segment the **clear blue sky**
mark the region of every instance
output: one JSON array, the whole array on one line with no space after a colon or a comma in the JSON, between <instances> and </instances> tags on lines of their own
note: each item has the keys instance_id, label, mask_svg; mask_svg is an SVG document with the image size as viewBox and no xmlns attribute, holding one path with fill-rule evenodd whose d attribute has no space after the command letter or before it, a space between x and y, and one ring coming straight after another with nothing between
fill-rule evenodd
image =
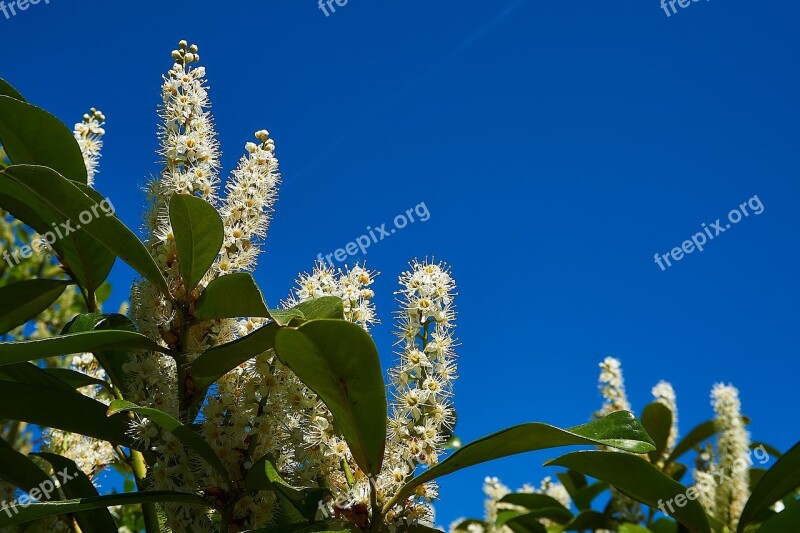
<instances>
[{"instance_id":1,"label":"clear blue sky","mask_svg":"<svg viewBox=\"0 0 800 533\"><path fill-rule=\"evenodd\" d=\"M392 361L391 316L396 278L409 258L434 255L451 263L459 285L461 377L457 384L458 432L465 441L512 424L533 420L569 425L585 422L601 402L596 386L597 364L607 354L623 360L630 396L638 412L650 400L649 389L660 379L670 380L677 390L683 432L712 415L708 397L713 382L724 380L739 386L754 436L784 449L800 437L798 378L798 195L800 5L795 1L700 0L668 17L655 0L624 2L507 0L444 2L351 0L327 18L313 0L194 2L49 0L0 22L0 39L4 52L0 72L29 98L72 125L91 105L101 108L108 117L106 148L96 186L113 200L125 222L138 226L145 177L157 172L154 133L161 72L170 66L169 52L181 37L197 43L209 74L226 167L232 167L254 130L268 128L276 140L285 180L258 277L271 304L284 297L297 272L309 268L318 252L328 253L424 200L431 220L411 225L368 250L368 265L384 273L375 287L384 324L374 330L387 366ZM482 477L493 473L513 487L540 480L553 453L543 452L477 467L444 480L438 514L442 525L461 515L482 515ZM764 204L764 213L746 219L664 272L654 263L654 253L666 253L755 194ZM117 266L115 304L126 297L132 271Z\"/></svg>"}]
</instances>

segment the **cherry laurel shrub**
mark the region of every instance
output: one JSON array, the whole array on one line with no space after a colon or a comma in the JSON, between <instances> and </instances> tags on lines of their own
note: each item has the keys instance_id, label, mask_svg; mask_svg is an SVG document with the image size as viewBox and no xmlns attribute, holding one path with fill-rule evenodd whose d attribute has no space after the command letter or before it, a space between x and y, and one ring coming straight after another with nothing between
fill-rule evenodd
<instances>
[{"instance_id":1,"label":"cherry laurel shrub","mask_svg":"<svg viewBox=\"0 0 800 533\"><path fill-rule=\"evenodd\" d=\"M454 282L449 267L441 263L413 261L399 280L396 329L399 357L387 384L369 328L377 319L371 286L377 274L361 264L335 271L320 264L302 276L281 305L267 306L253 276L281 181L275 144L267 130L257 131L223 185L218 144L198 48L182 40L163 79L159 131L161 171L148 185L143 241L116 216L112 202L95 188L105 124L103 113L93 109L71 130L49 113L27 102L12 86L0 79L0 204L3 228L4 263L0 276L0 438L0 528L11 531L153 532L316 531L435 531L436 479L461 469L512 454L575 445L603 450L567 455L553 462L605 481L631 502L673 497L683 487L651 462L665 452L655 425L650 434L627 408L614 408L591 422L565 429L541 423L522 424L453 449L455 414L451 387L456 376ZM130 308L107 314L100 308L109 291L106 279L118 258L139 273L130 293ZM690 531L710 531L714 526L698 504L665 512ZM563 518L543 514L508 524L513 531L563 527ZM97 476L110 467L127 477L123 492L103 490ZM626 478L604 477L629 463L645 472L641 491ZM793 490L780 473L766 499L770 505ZM765 507L748 503L738 524L763 521ZM41 438L35 448L22 434L33 425ZM51 325L38 331L43 319Z\"/></svg>"}]
</instances>

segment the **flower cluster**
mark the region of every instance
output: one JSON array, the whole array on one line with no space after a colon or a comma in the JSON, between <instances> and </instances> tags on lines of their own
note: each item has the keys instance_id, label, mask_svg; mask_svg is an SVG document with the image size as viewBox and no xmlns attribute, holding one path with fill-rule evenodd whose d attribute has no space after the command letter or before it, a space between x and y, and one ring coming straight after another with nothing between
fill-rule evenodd
<instances>
[{"instance_id":1,"label":"flower cluster","mask_svg":"<svg viewBox=\"0 0 800 533\"><path fill-rule=\"evenodd\" d=\"M454 347L454 309L455 283L447 267L442 264L413 261L411 268L400 277L400 310L397 335L401 349L399 366L389 370L395 398L390 418L384 484L388 493L403 484L419 464L436 465L447 441L451 434L455 420L451 397L457 368ZM437 496L437 487L432 483L424 486L417 505L409 503L402 512L411 513L414 520L429 519L432 511L427 504Z\"/></svg>"},{"instance_id":2,"label":"flower cluster","mask_svg":"<svg viewBox=\"0 0 800 533\"><path fill-rule=\"evenodd\" d=\"M204 67L192 66L199 61L198 47L181 40L178 49L172 52L173 64L162 85L161 126L159 134L163 167L160 177L150 182L147 189L150 206L144 225L150 237L148 245L173 294L183 305L180 309L164 297L150 282L140 281L133 287L131 316L142 333L181 354L179 362L156 353L143 354L123 367L129 377L128 397L140 405L154 407L187 421L193 385L183 368L211 347L237 339L242 328L234 319L216 320L187 326L196 299L211 280L229 273L252 270L268 227L269 215L275 200L280 180L274 142L264 129L255 133L257 143L247 142L244 154L226 185L227 197L219 202L219 147L211 115ZM203 406L203 432L237 484L244 480L243 466L252 453L273 450L266 432L258 432L264 422L271 424L282 416L259 403L270 395L269 380L252 370L269 368L274 355L267 354L234 370L217 382L216 394ZM224 245L212 268L197 288L184 288L168 208L171 197L177 193L198 196L218 208L224 225ZM197 491L200 487L219 487L219 482L208 466L188 452L179 440L142 418L130 430L135 437L159 453L150 473L154 487L163 490ZM239 500L233 515L243 527L261 527L274 519L274 495L268 493ZM169 527L174 530L209 531L213 528L202 510L181 505L164 505Z\"/></svg>"},{"instance_id":3,"label":"flower cluster","mask_svg":"<svg viewBox=\"0 0 800 533\"><path fill-rule=\"evenodd\" d=\"M716 416L715 420L719 436L717 444L717 452L718 460L717 469L727 474L730 478L730 482L719 484L716 491L715 504L717 516L734 531L739 517L750 494L748 469L739 466L749 460L750 439L742 417L738 390L730 385L716 384L711 393L712 403Z\"/></svg>"},{"instance_id":4,"label":"flower cluster","mask_svg":"<svg viewBox=\"0 0 800 533\"><path fill-rule=\"evenodd\" d=\"M215 266L221 274L252 270L255 266L257 256L261 249L253 243L265 239L268 227L270 212L275 201L280 178L278 161L275 155L275 144L266 130L261 130L254 134L259 143L248 142L245 147L247 154L241 158L239 163L226 187L226 198L220 210L225 229L225 235L221 254Z\"/></svg>"},{"instance_id":5,"label":"flower cluster","mask_svg":"<svg viewBox=\"0 0 800 533\"><path fill-rule=\"evenodd\" d=\"M660 403L667 407L672 412L672 422L669 435L662 459L662 461L666 460L670 451L674 447L678 440L679 435L678 426L678 413L676 401L676 396L673 388L671 384L662 380L653 387L652 394L656 402Z\"/></svg>"},{"instance_id":6,"label":"flower cluster","mask_svg":"<svg viewBox=\"0 0 800 533\"><path fill-rule=\"evenodd\" d=\"M334 296L343 300L345 318L350 321L359 324L367 331L377 320L373 300L375 293L370 287L378 273L367 269L363 266L357 265L336 270L319 261L311 273L303 273L296 282L297 287L294 292L283 304L289 308L310 300L326 296Z\"/></svg>"},{"instance_id":7,"label":"flower cluster","mask_svg":"<svg viewBox=\"0 0 800 533\"><path fill-rule=\"evenodd\" d=\"M103 144L102 138L105 133L104 127L105 122L105 118L104 114L93 107L89 113L85 114L81 122L75 124L74 131L74 136L81 150L87 172L88 185L92 186L96 175Z\"/></svg>"},{"instance_id":8,"label":"flower cluster","mask_svg":"<svg viewBox=\"0 0 800 533\"><path fill-rule=\"evenodd\" d=\"M605 402L602 408L597 414L598 417L602 417L616 411L625 410L630 410L631 407L626 394L620 361L612 357L607 357L600 363L601 373L599 379L599 387Z\"/></svg>"}]
</instances>

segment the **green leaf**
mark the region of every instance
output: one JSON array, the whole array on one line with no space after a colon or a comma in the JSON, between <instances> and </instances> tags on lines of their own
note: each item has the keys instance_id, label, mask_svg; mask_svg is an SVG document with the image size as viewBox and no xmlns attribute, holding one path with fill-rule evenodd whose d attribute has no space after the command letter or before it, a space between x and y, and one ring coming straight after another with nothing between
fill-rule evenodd
<instances>
[{"instance_id":1,"label":"green leaf","mask_svg":"<svg viewBox=\"0 0 800 533\"><path fill-rule=\"evenodd\" d=\"M0 288L0 334L5 333L18 326L24 324L38 315L45 310L60 297L70 282L58 280L40 279L32 279L19 282Z\"/></svg>"},{"instance_id":2,"label":"green leaf","mask_svg":"<svg viewBox=\"0 0 800 533\"><path fill-rule=\"evenodd\" d=\"M77 185L51 169L39 166L15 165L0 172L0 194L23 193L63 218L81 226L84 231L131 266L141 275L156 285L165 295L169 295L169 290L160 269L148 251L135 234L124 225L117 217L106 211L103 205L87 194ZM92 213L92 219L86 223L81 222L81 214L86 219L86 213Z\"/></svg>"},{"instance_id":3,"label":"green leaf","mask_svg":"<svg viewBox=\"0 0 800 533\"><path fill-rule=\"evenodd\" d=\"M515 533L546 533L546 530L539 520L538 512L524 512L513 510L500 510L495 525L498 528L506 527L510 529Z\"/></svg>"},{"instance_id":4,"label":"green leaf","mask_svg":"<svg viewBox=\"0 0 800 533\"><path fill-rule=\"evenodd\" d=\"M117 314L88 313L79 315L73 318L65 327L62 334L92 331L126 331L135 332L135 327L127 317ZM125 391L128 378L127 374L123 368L125 364L133 359L131 352L123 348L119 349L99 351L92 352L94 356L105 370L111 382L119 392Z\"/></svg>"},{"instance_id":5,"label":"green leaf","mask_svg":"<svg viewBox=\"0 0 800 533\"><path fill-rule=\"evenodd\" d=\"M386 392L377 348L368 333L356 324L340 320L323 320L311 320L298 328L283 328L278 331L275 341L275 351L280 360L290 368L302 382L318 395L331 411L337 424L349 446L355 460L364 473L376 475L380 472L385 449L387 406Z\"/></svg>"},{"instance_id":6,"label":"green leaf","mask_svg":"<svg viewBox=\"0 0 800 533\"><path fill-rule=\"evenodd\" d=\"M175 194L170 199L169 212L171 225L177 248L177 254L184 285L187 293L194 290L213 264L219 253L224 239L224 229L222 221L216 209L204 200L194 196L183 194Z\"/></svg>"},{"instance_id":7,"label":"green leaf","mask_svg":"<svg viewBox=\"0 0 800 533\"><path fill-rule=\"evenodd\" d=\"M56 472L65 472L73 478L60 485L66 499L73 499L99 497L99 493L92 482L80 468L72 460L56 454L48 453L36 453L35 455L45 460L51 464ZM74 514L82 533L105 533L115 531L117 527L113 517L107 509L98 509Z\"/></svg>"},{"instance_id":8,"label":"green leaf","mask_svg":"<svg viewBox=\"0 0 800 533\"><path fill-rule=\"evenodd\" d=\"M107 248L93 238L83 229L78 229L79 222L68 219L56 208L44 201L27 187L16 182L0 172L0 205L16 218L33 228L41 235L41 239L22 246L18 251L22 257L41 252L41 240L49 242L68 274L90 292L95 291L108 276L116 258ZM70 182L88 197L99 203L103 202L103 198L97 192L83 184ZM25 169L42 167L22 167L13 168ZM53 173L51 169L44 169L48 172ZM29 239L22 239L25 243Z\"/></svg>"},{"instance_id":9,"label":"green leaf","mask_svg":"<svg viewBox=\"0 0 800 533\"><path fill-rule=\"evenodd\" d=\"M0 95L0 140L9 158L15 165L26 164L46 166L53 169L72 180L85 184L87 180L87 172L80 148L70 129L54 116L40 108L25 102L13 96Z\"/></svg>"},{"instance_id":10,"label":"green leaf","mask_svg":"<svg viewBox=\"0 0 800 533\"><path fill-rule=\"evenodd\" d=\"M20 101L25 102L25 98L10 84L4 79L0 78L0 95L5 95Z\"/></svg>"},{"instance_id":11,"label":"green leaf","mask_svg":"<svg viewBox=\"0 0 800 533\"><path fill-rule=\"evenodd\" d=\"M655 443L656 449L649 453L650 461L654 463L662 458L667 446L672 426L673 415L670 409L660 402L654 402L645 407L642 413L641 420L642 424Z\"/></svg>"},{"instance_id":12,"label":"green leaf","mask_svg":"<svg viewBox=\"0 0 800 533\"><path fill-rule=\"evenodd\" d=\"M608 516L593 510L585 510L579 514L569 523L564 528L565 531L569 531L600 530L598 529L612 530L617 527L615 522Z\"/></svg>"},{"instance_id":13,"label":"green leaf","mask_svg":"<svg viewBox=\"0 0 800 533\"><path fill-rule=\"evenodd\" d=\"M778 533L795 532L800 531L800 504L796 501L789 505L782 511L772 516L763 522L758 529L758 533Z\"/></svg>"},{"instance_id":14,"label":"green leaf","mask_svg":"<svg viewBox=\"0 0 800 533\"><path fill-rule=\"evenodd\" d=\"M696 446L713 437L718 432L716 424L714 420L709 420L693 428L675 447L669 456L666 462L667 464L673 462ZM742 417L745 424L749 424L750 420L746 417Z\"/></svg>"},{"instance_id":15,"label":"green leaf","mask_svg":"<svg viewBox=\"0 0 800 533\"><path fill-rule=\"evenodd\" d=\"M578 472L570 471L556 473L556 475L580 511L581 510L589 506L583 507L576 500L576 496L580 493L578 492L588 485L587 478Z\"/></svg>"},{"instance_id":16,"label":"green leaf","mask_svg":"<svg viewBox=\"0 0 800 533\"><path fill-rule=\"evenodd\" d=\"M650 525L650 530L654 533L678 533L679 528L677 522L670 520L666 518L661 518Z\"/></svg>"},{"instance_id":17,"label":"green leaf","mask_svg":"<svg viewBox=\"0 0 800 533\"><path fill-rule=\"evenodd\" d=\"M512 427L482 438L464 446L455 452L448 458L407 483L395 499L399 502L422 484L471 466L509 456L532 451L572 445L594 445L614 447L635 453L646 453L654 449L654 445L644 429L634 415L627 411L617 411L601 419L565 430L544 423L530 423Z\"/></svg>"},{"instance_id":18,"label":"green leaf","mask_svg":"<svg viewBox=\"0 0 800 533\"><path fill-rule=\"evenodd\" d=\"M70 391L74 389L54 376L32 363L24 362L10 365L0 366L0 380L21 383L59 388L63 390Z\"/></svg>"},{"instance_id":19,"label":"green leaf","mask_svg":"<svg viewBox=\"0 0 800 533\"><path fill-rule=\"evenodd\" d=\"M43 518L120 505L179 503L201 506L209 508L215 507L213 503L199 496L193 494L165 491L145 491L140 492L120 494L43 503L34 503L25 508L18 507L19 512L9 517L7 513L0 513L0 528L29 522Z\"/></svg>"},{"instance_id":20,"label":"green leaf","mask_svg":"<svg viewBox=\"0 0 800 533\"><path fill-rule=\"evenodd\" d=\"M126 418L120 415L109 418L106 415L107 406L98 401L73 391L60 388L5 381L0 381L0 418L21 421L62 430L87 436L134 448L135 444L126 431L128 426Z\"/></svg>"},{"instance_id":21,"label":"green leaf","mask_svg":"<svg viewBox=\"0 0 800 533\"><path fill-rule=\"evenodd\" d=\"M273 348L278 326L272 324L268 324L243 337L231 342L209 349L198 357L192 365L190 371L194 382L195 392L192 401L192 406L196 409L202 401L206 390L221 377L239 365Z\"/></svg>"},{"instance_id":22,"label":"green leaf","mask_svg":"<svg viewBox=\"0 0 800 533\"><path fill-rule=\"evenodd\" d=\"M264 456L253 465L248 472L245 481L245 487L250 491L272 490L284 497L300 514L306 520L313 520L317 512L319 503L323 496L330 491L324 488L297 489L293 487L283 479L269 456Z\"/></svg>"},{"instance_id":23,"label":"green leaf","mask_svg":"<svg viewBox=\"0 0 800 533\"><path fill-rule=\"evenodd\" d=\"M343 303L340 298L333 296L325 296L313 299L299 304L292 309L300 312L306 320L325 319L344 319L344 312Z\"/></svg>"},{"instance_id":24,"label":"green leaf","mask_svg":"<svg viewBox=\"0 0 800 533\"><path fill-rule=\"evenodd\" d=\"M703 508L697 500L691 500L686 497L687 488L662 473L654 466L642 458L632 454L609 451L583 451L570 453L551 461L545 464L569 468L608 483L623 491L627 496L654 508L661 506L662 511L673 517L694 532L707 533L711 531ZM686 501L682 508L674 499L679 496ZM671 511L666 503L672 499L674 503Z\"/></svg>"},{"instance_id":25,"label":"green leaf","mask_svg":"<svg viewBox=\"0 0 800 533\"><path fill-rule=\"evenodd\" d=\"M750 496L740 517L738 528L739 532L743 531L745 526L752 522L764 511L768 509L779 500L800 486L800 441L788 451L763 475Z\"/></svg>"},{"instance_id":26,"label":"green leaf","mask_svg":"<svg viewBox=\"0 0 800 533\"><path fill-rule=\"evenodd\" d=\"M211 281L201 295L196 304L195 315L196 320L201 321L229 318L254 317L268 318L272 315L268 310L261 292L251 274L247 273L235 273L222 276Z\"/></svg>"},{"instance_id":27,"label":"green leaf","mask_svg":"<svg viewBox=\"0 0 800 533\"><path fill-rule=\"evenodd\" d=\"M39 486L50 478L41 469L27 457L21 453L13 449L4 441L0 439L0 478L14 486L28 492Z\"/></svg>"},{"instance_id":28,"label":"green leaf","mask_svg":"<svg viewBox=\"0 0 800 533\"><path fill-rule=\"evenodd\" d=\"M123 412L132 412L147 418L175 437L205 460L218 473L228 486L230 486L230 480L226 469L223 463L203 437L168 414L153 408L142 407L124 400L114 400L108 408L108 416Z\"/></svg>"},{"instance_id":29,"label":"green leaf","mask_svg":"<svg viewBox=\"0 0 800 533\"><path fill-rule=\"evenodd\" d=\"M652 533L651 530L636 524L630 523L621 523L618 527L618 533Z\"/></svg>"},{"instance_id":30,"label":"green leaf","mask_svg":"<svg viewBox=\"0 0 800 533\"><path fill-rule=\"evenodd\" d=\"M166 349L160 346L141 334L128 331L91 331L41 339L0 343L0 366L21 362L70 354L118 349L158 351L167 354L171 353Z\"/></svg>"},{"instance_id":31,"label":"green leaf","mask_svg":"<svg viewBox=\"0 0 800 533\"><path fill-rule=\"evenodd\" d=\"M581 510L586 510L590 509L591 505L595 498L609 489L608 483L600 482L596 482L580 489L576 493L572 498L577 508Z\"/></svg>"},{"instance_id":32,"label":"green leaf","mask_svg":"<svg viewBox=\"0 0 800 533\"><path fill-rule=\"evenodd\" d=\"M503 497L499 502L523 507L533 512L527 514L530 516L538 518L547 518L559 523L566 523L573 519L573 514L556 499L548 495L535 493L512 493Z\"/></svg>"},{"instance_id":33,"label":"green leaf","mask_svg":"<svg viewBox=\"0 0 800 533\"><path fill-rule=\"evenodd\" d=\"M42 371L67 385L72 389L78 389L89 386L100 386L110 391L110 386L108 382L100 379L94 378L84 373L65 368L46 368Z\"/></svg>"},{"instance_id":34,"label":"green leaf","mask_svg":"<svg viewBox=\"0 0 800 533\"><path fill-rule=\"evenodd\" d=\"M290 324L294 320L304 321L305 317L302 312L296 309L270 309L269 314L273 321L280 326L285 326Z\"/></svg>"}]
</instances>

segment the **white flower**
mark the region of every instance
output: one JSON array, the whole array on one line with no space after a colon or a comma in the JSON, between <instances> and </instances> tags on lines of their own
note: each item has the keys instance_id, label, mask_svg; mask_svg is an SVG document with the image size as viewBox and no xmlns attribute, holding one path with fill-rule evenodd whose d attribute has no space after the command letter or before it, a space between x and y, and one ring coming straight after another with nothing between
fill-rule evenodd
<instances>
[{"instance_id":1,"label":"white flower","mask_svg":"<svg viewBox=\"0 0 800 533\"><path fill-rule=\"evenodd\" d=\"M749 451L750 440L743 421L738 390L731 385L715 384L711 394L713 407L716 414L716 424L719 432L718 443L718 469L729 477L728 482L719 484L716 491L716 506L717 516L734 531L749 496Z\"/></svg>"},{"instance_id":2,"label":"white flower","mask_svg":"<svg viewBox=\"0 0 800 533\"><path fill-rule=\"evenodd\" d=\"M92 108L89 113L84 115L82 122L75 124L73 134L80 148L87 171L87 182L89 186L93 185L100 157L103 144L102 138L105 133L103 126L105 122L105 117L102 112Z\"/></svg>"},{"instance_id":3,"label":"white flower","mask_svg":"<svg viewBox=\"0 0 800 533\"><path fill-rule=\"evenodd\" d=\"M616 411L631 409L625 390L624 381L620 361L612 357L606 357L602 363L600 363L601 373L599 379L599 387L602 395L605 400L604 406L598 414L601 417Z\"/></svg>"},{"instance_id":4,"label":"white flower","mask_svg":"<svg viewBox=\"0 0 800 533\"><path fill-rule=\"evenodd\" d=\"M679 436L678 427L678 411L676 401L676 396L673 388L671 384L663 380L653 387L652 391L655 401L664 405L672 411L672 423L667 443L662 460L665 460L677 442Z\"/></svg>"}]
</instances>

